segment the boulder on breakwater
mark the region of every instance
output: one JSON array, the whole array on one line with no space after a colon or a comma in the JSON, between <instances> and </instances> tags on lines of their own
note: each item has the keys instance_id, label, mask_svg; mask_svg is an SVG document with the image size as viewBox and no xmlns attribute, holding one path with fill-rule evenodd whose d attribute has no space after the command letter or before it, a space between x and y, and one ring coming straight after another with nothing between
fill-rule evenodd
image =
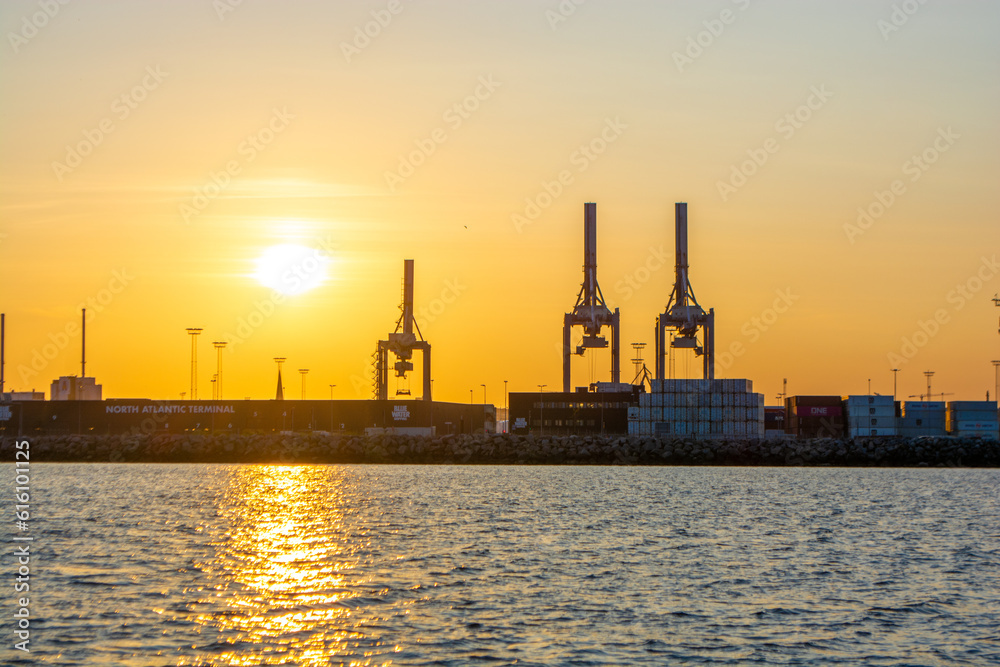
<instances>
[{"instance_id":1,"label":"boulder on breakwater","mask_svg":"<svg viewBox=\"0 0 1000 667\"><path fill-rule=\"evenodd\" d=\"M418 436L389 434L370 436L311 433L267 434L58 435L28 437L32 462L106 462L341 463L454 464L522 464L783 466L1000 467L1000 441L946 437L773 440L669 438L625 436L574 436L464 435ZM14 438L6 437L0 443L0 460L14 461Z\"/></svg>"}]
</instances>

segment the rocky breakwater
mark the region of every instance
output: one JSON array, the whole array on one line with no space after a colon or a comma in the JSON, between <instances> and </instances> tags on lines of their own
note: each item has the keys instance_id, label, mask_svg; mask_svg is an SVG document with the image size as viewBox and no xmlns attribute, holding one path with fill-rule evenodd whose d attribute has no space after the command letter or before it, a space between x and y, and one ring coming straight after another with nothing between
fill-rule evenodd
<instances>
[{"instance_id":1,"label":"rocky breakwater","mask_svg":"<svg viewBox=\"0 0 1000 667\"><path fill-rule=\"evenodd\" d=\"M946 438L886 439L882 438L778 440L664 438L611 436L579 436L453 435L428 437L397 435L358 436L299 433L291 434L199 434L30 436L32 461L125 462L320 463L655 465L813 466L1000 467L1000 442L980 439ZM1 460L14 461L14 439L6 436L0 444Z\"/></svg>"}]
</instances>

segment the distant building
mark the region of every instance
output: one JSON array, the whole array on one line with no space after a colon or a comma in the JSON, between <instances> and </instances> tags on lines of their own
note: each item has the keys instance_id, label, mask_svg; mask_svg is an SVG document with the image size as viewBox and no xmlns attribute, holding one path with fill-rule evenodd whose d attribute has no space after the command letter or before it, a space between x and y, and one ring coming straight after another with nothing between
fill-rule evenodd
<instances>
[{"instance_id":1,"label":"distant building","mask_svg":"<svg viewBox=\"0 0 1000 667\"><path fill-rule=\"evenodd\" d=\"M102 400L102 385L96 384L96 379L92 377L63 376L51 383L50 392L50 400L56 401L75 400Z\"/></svg>"},{"instance_id":2,"label":"distant building","mask_svg":"<svg viewBox=\"0 0 1000 667\"><path fill-rule=\"evenodd\" d=\"M5 392L0 395L0 402L23 401L44 401L44 392L29 391L31 392Z\"/></svg>"}]
</instances>

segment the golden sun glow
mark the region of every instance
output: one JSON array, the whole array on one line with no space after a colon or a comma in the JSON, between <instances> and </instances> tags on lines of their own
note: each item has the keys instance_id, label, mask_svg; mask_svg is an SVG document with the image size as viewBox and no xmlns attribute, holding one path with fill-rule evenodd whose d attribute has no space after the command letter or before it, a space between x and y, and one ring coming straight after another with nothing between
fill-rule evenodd
<instances>
[{"instance_id":1,"label":"golden sun glow","mask_svg":"<svg viewBox=\"0 0 1000 667\"><path fill-rule=\"evenodd\" d=\"M324 283L328 276L329 258L319 250L296 244L279 244L266 249L256 260L256 270L254 276L260 284L286 295L294 295L306 292Z\"/></svg>"}]
</instances>

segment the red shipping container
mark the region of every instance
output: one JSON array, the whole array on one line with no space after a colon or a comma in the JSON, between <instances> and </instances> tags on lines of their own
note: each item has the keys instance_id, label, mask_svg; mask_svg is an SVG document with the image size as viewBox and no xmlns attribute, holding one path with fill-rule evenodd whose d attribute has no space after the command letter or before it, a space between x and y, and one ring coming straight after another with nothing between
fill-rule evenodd
<instances>
[{"instance_id":1,"label":"red shipping container","mask_svg":"<svg viewBox=\"0 0 1000 667\"><path fill-rule=\"evenodd\" d=\"M801 417L838 417L842 416L843 412L842 406L838 405L815 406L803 405L797 405L795 408L795 415Z\"/></svg>"}]
</instances>

